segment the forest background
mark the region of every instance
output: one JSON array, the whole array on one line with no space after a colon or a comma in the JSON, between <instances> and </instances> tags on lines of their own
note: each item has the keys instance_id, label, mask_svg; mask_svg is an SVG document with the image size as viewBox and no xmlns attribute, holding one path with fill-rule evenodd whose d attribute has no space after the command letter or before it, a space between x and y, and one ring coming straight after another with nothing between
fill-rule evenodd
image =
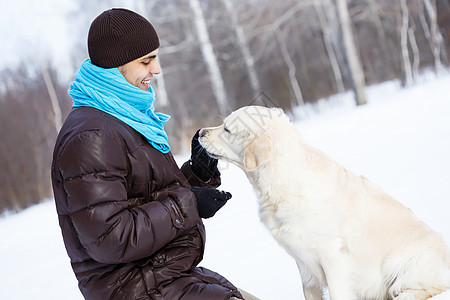
<instances>
[{"instance_id":1,"label":"forest background","mask_svg":"<svg viewBox=\"0 0 450 300\"><path fill-rule=\"evenodd\" d=\"M80 63L88 57L86 43L87 32L91 21L104 10L113 7L126 7L146 16L158 31L161 40L160 57L163 72L158 76L153 84L157 97L155 109L173 116L166 127L174 154L189 152L190 140L196 129L205 126L217 125L229 112L243 106L253 104L282 107L294 119L302 118L301 108L333 95L353 91L356 105L364 105L366 101L364 86L397 79L404 86L412 85L423 72L447 73L450 62L450 0L444 0L155 0L92 1L88 0L25 0L9 1L3 0L0 15L1 41L0 62L0 214L17 211L52 197L50 170L53 147L58 132L72 105L67 90Z\"/></svg>"}]
</instances>

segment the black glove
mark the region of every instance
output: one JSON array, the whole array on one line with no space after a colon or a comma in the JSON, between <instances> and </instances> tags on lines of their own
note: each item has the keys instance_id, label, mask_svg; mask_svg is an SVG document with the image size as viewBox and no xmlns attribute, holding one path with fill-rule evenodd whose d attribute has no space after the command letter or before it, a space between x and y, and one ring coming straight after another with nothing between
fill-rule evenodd
<instances>
[{"instance_id":1,"label":"black glove","mask_svg":"<svg viewBox=\"0 0 450 300\"><path fill-rule=\"evenodd\" d=\"M214 177L218 172L217 166L218 160L209 156L207 152L200 144L198 140L200 128L196 133L192 139L191 144L191 158L190 163L191 169L195 175L205 182L207 182Z\"/></svg>"},{"instance_id":2,"label":"black glove","mask_svg":"<svg viewBox=\"0 0 450 300\"><path fill-rule=\"evenodd\" d=\"M220 208L224 206L229 199L233 196L228 192L222 191L214 188L196 187L192 187L191 190L194 194L196 198L199 215L202 218L209 218L213 216Z\"/></svg>"}]
</instances>

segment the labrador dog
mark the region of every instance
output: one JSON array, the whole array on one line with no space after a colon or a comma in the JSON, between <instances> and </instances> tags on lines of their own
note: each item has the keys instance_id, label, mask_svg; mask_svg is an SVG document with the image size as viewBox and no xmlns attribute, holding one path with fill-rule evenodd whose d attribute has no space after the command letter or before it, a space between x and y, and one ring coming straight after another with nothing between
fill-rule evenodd
<instances>
[{"instance_id":1,"label":"labrador dog","mask_svg":"<svg viewBox=\"0 0 450 300\"><path fill-rule=\"evenodd\" d=\"M234 112L226 118L221 126L201 129L199 141L211 156L235 164L245 172L259 199L261 220L276 240L296 260L302 279L304 295L307 300L322 299L324 290L328 288L331 300L374 299L427 299L450 288L450 252L442 237L417 218L411 211L366 178L354 174L322 152L307 144L296 127L289 120L281 109L256 106L246 106Z\"/></svg>"}]
</instances>

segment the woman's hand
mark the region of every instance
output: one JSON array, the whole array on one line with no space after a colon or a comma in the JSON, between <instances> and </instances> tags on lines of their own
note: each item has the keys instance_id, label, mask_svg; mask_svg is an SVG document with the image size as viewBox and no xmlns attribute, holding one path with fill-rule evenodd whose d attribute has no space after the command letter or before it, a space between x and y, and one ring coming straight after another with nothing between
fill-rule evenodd
<instances>
[{"instance_id":1,"label":"woman's hand","mask_svg":"<svg viewBox=\"0 0 450 300\"><path fill-rule=\"evenodd\" d=\"M191 155L190 164L192 172L203 181L207 182L215 176L218 171L217 166L218 160L209 156L207 152L200 144L198 140L200 128L195 134L192 139L191 144Z\"/></svg>"}]
</instances>

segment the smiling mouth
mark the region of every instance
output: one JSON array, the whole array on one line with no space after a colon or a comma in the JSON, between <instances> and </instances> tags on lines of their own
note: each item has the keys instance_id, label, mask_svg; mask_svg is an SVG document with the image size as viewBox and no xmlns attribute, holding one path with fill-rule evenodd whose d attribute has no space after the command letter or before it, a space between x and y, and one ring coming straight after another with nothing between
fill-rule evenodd
<instances>
[{"instance_id":1,"label":"smiling mouth","mask_svg":"<svg viewBox=\"0 0 450 300\"><path fill-rule=\"evenodd\" d=\"M147 79L149 80L142 80L141 83L143 83L145 85L150 85L151 79Z\"/></svg>"}]
</instances>

